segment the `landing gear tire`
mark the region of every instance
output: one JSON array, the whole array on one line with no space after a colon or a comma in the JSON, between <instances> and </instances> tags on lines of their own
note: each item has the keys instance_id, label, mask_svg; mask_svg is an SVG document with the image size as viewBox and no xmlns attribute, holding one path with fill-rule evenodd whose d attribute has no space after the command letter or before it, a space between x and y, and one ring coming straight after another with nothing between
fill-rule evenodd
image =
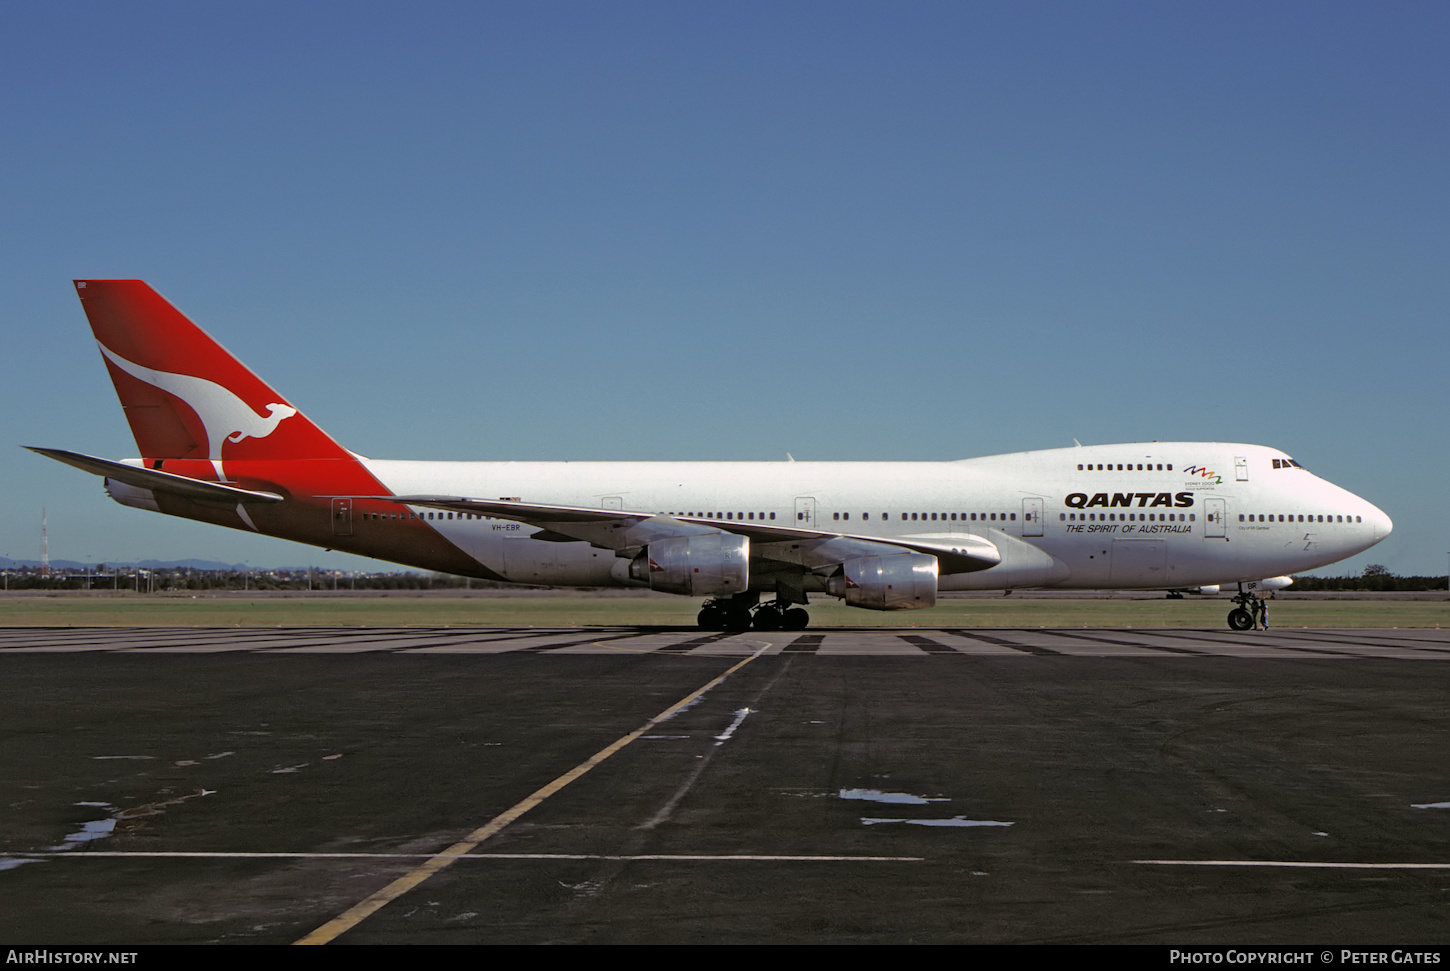
<instances>
[{"instance_id":1,"label":"landing gear tire","mask_svg":"<svg viewBox=\"0 0 1450 971\"><path fill-rule=\"evenodd\" d=\"M1243 631L1255 629L1262 625L1263 629L1268 630L1267 600L1258 597L1251 591L1245 591L1241 581L1238 585L1238 593L1232 600L1237 606L1228 616L1229 625L1233 630Z\"/></svg>"},{"instance_id":2,"label":"landing gear tire","mask_svg":"<svg viewBox=\"0 0 1450 971\"><path fill-rule=\"evenodd\" d=\"M704 630L718 631L726 629L726 610L714 604L706 604L700 611L697 617L698 626Z\"/></svg>"},{"instance_id":3,"label":"landing gear tire","mask_svg":"<svg viewBox=\"0 0 1450 971\"><path fill-rule=\"evenodd\" d=\"M803 609L789 607L787 603L779 600L757 606L742 596L707 601L697 615L697 624L702 630L740 632L753 628L758 631L803 630L809 625L809 614Z\"/></svg>"},{"instance_id":4,"label":"landing gear tire","mask_svg":"<svg viewBox=\"0 0 1450 971\"><path fill-rule=\"evenodd\" d=\"M754 599L738 595L730 598L720 598L707 601L702 607L697 616L697 622L700 628L705 630L739 632L750 629L752 622L751 610L755 605Z\"/></svg>"},{"instance_id":5,"label":"landing gear tire","mask_svg":"<svg viewBox=\"0 0 1450 971\"><path fill-rule=\"evenodd\" d=\"M741 632L751 628L752 618L748 610L736 609L726 610L723 625L723 630L734 632Z\"/></svg>"},{"instance_id":6,"label":"landing gear tire","mask_svg":"<svg viewBox=\"0 0 1450 971\"><path fill-rule=\"evenodd\" d=\"M781 629L783 625L783 616L781 611L772 605L763 605L755 612L752 623L755 630L762 631L775 631Z\"/></svg>"}]
</instances>

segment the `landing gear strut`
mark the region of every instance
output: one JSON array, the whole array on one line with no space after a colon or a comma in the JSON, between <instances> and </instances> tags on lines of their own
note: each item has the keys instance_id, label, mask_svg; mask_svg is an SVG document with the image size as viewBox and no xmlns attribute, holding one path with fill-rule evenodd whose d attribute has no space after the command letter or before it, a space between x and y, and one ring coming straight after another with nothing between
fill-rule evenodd
<instances>
[{"instance_id":1,"label":"landing gear strut","mask_svg":"<svg viewBox=\"0 0 1450 971\"><path fill-rule=\"evenodd\" d=\"M804 630L809 622L809 615L805 610L780 600L759 604L759 592L752 592L727 598L712 599L704 604L698 615L697 621L700 628L708 630L740 632L752 628L763 631L786 630Z\"/></svg>"},{"instance_id":2,"label":"landing gear strut","mask_svg":"<svg viewBox=\"0 0 1450 971\"><path fill-rule=\"evenodd\" d=\"M1243 586L1241 582L1238 586L1239 592L1232 600L1237 606L1228 615L1228 625L1232 630L1243 631L1254 629L1260 626L1267 630L1267 606L1265 600L1243 590Z\"/></svg>"}]
</instances>

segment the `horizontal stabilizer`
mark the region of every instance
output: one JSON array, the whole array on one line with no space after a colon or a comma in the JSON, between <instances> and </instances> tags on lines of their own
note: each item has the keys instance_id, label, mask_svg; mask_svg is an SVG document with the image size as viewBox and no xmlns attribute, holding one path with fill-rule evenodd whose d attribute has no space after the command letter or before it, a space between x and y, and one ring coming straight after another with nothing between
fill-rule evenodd
<instances>
[{"instance_id":1,"label":"horizontal stabilizer","mask_svg":"<svg viewBox=\"0 0 1450 971\"><path fill-rule=\"evenodd\" d=\"M222 484L194 479L159 470L147 469L115 461L63 450L28 446L29 450L90 473L114 480L142 489L175 495L198 501L251 504L275 503L282 501L283 497L274 493L248 490Z\"/></svg>"}]
</instances>

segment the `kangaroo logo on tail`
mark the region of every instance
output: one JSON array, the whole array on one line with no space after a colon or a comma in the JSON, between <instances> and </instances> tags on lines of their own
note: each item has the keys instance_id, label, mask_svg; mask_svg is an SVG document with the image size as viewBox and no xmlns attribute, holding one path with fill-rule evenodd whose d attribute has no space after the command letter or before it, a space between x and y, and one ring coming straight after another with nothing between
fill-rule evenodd
<instances>
[{"instance_id":1,"label":"kangaroo logo on tail","mask_svg":"<svg viewBox=\"0 0 1450 971\"><path fill-rule=\"evenodd\" d=\"M270 436L282 421L299 413L286 403L274 402L267 405L268 414L264 416L257 413L244 401L230 390L217 383L194 376L167 372L141 366L120 357L98 341L98 346L105 357L119 368L135 378L181 399L197 414L203 424L207 439L208 456L220 480L226 481L222 463L222 445L225 440L236 444L249 437L260 439Z\"/></svg>"}]
</instances>

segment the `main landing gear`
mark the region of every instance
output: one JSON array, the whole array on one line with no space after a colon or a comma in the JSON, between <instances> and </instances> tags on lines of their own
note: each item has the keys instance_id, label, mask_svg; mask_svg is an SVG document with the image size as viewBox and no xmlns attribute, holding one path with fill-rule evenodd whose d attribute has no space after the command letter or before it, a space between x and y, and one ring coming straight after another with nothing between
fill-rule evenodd
<instances>
[{"instance_id":1,"label":"main landing gear","mask_svg":"<svg viewBox=\"0 0 1450 971\"><path fill-rule=\"evenodd\" d=\"M697 621L700 628L706 630L741 632L753 628L762 631L787 630L803 630L809 625L808 611L779 600L767 603L758 603L759 594L754 592L734 597L713 599L704 604L698 615Z\"/></svg>"},{"instance_id":2,"label":"main landing gear","mask_svg":"<svg viewBox=\"0 0 1450 971\"><path fill-rule=\"evenodd\" d=\"M1250 592L1244 592L1242 583L1238 584L1239 593L1232 599L1237 606L1228 615L1228 624L1231 629L1238 631L1245 631L1255 629L1260 626L1267 630L1267 610L1266 601Z\"/></svg>"}]
</instances>

